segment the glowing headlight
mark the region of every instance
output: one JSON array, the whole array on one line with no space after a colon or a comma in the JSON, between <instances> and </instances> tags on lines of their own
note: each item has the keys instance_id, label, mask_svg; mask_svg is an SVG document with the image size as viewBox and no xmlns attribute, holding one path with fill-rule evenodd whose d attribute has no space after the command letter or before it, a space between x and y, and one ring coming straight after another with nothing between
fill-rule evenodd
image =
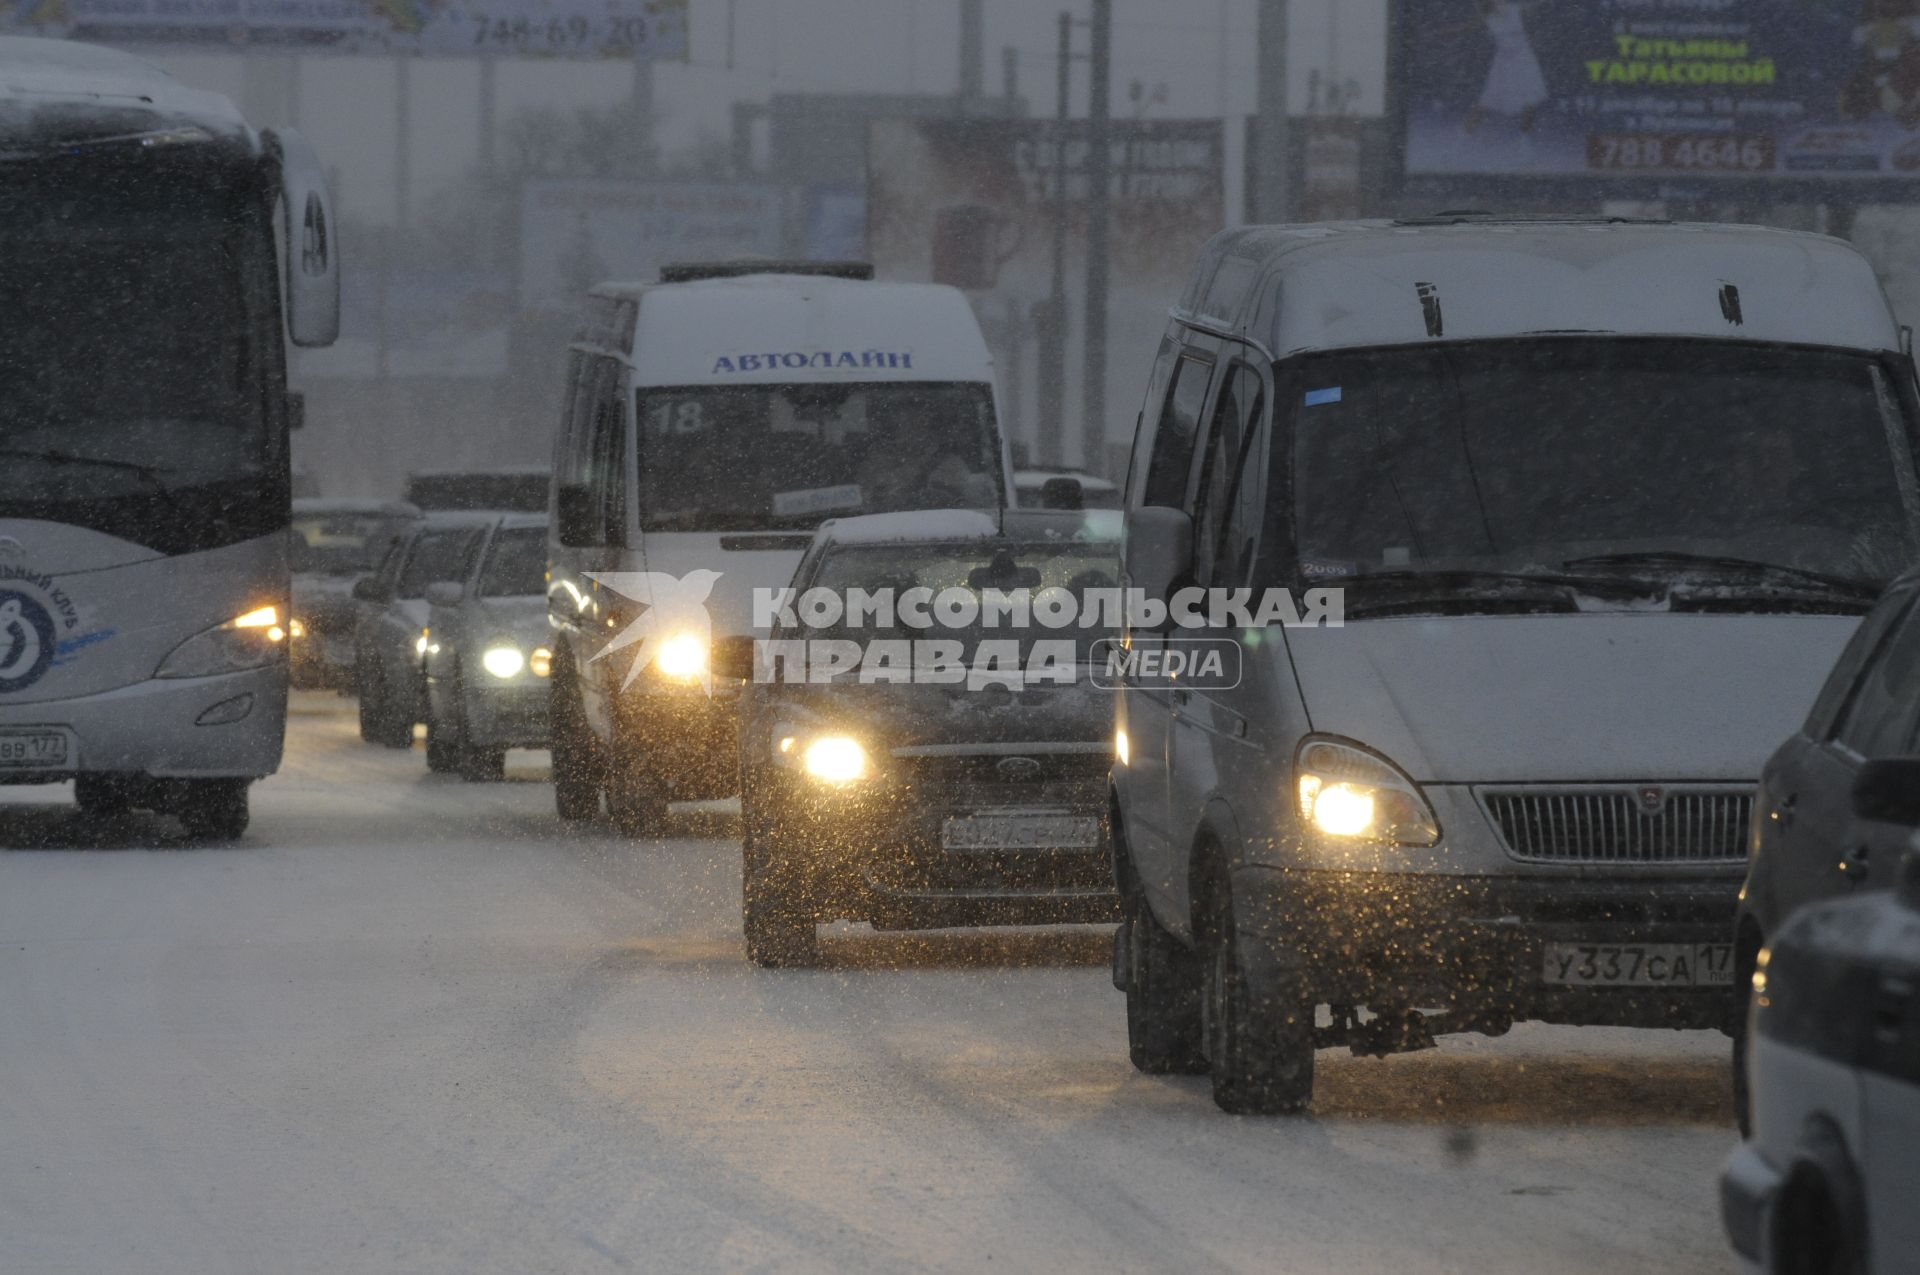
<instances>
[{"instance_id":1,"label":"glowing headlight","mask_svg":"<svg viewBox=\"0 0 1920 1275\"><path fill-rule=\"evenodd\" d=\"M814 779L827 784L844 785L858 781L867 775L869 766L866 750L858 741L846 736L822 736L808 743L802 755L802 766L806 773Z\"/></svg>"},{"instance_id":2,"label":"glowing headlight","mask_svg":"<svg viewBox=\"0 0 1920 1275\"><path fill-rule=\"evenodd\" d=\"M549 677L551 672L551 652L548 648L540 647L533 650L529 658L529 668L536 677L545 678Z\"/></svg>"},{"instance_id":3,"label":"glowing headlight","mask_svg":"<svg viewBox=\"0 0 1920 1275\"><path fill-rule=\"evenodd\" d=\"M1295 761L1295 790L1300 817L1326 836L1422 846L1436 845L1440 834L1433 810L1416 784L1389 761L1354 745L1311 737L1302 744Z\"/></svg>"},{"instance_id":4,"label":"glowing headlight","mask_svg":"<svg viewBox=\"0 0 1920 1275\"><path fill-rule=\"evenodd\" d=\"M1124 729L1116 730L1115 741L1115 756L1122 767L1130 765L1130 738Z\"/></svg>"},{"instance_id":5,"label":"glowing headlight","mask_svg":"<svg viewBox=\"0 0 1920 1275\"><path fill-rule=\"evenodd\" d=\"M497 645L487 649L482 656L482 665L489 674L500 679L510 679L519 675L526 665L526 659L517 648L506 645Z\"/></svg>"},{"instance_id":6,"label":"glowing headlight","mask_svg":"<svg viewBox=\"0 0 1920 1275\"><path fill-rule=\"evenodd\" d=\"M267 606L250 611L235 618L231 623L233 627L238 629L255 628L272 628L278 624L277 607Z\"/></svg>"},{"instance_id":7,"label":"glowing headlight","mask_svg":"<svg viewBox=\"0 0 1920 1275\"><path fill-rule=\"evenodd\" d=\"M420 635L415 641L414 648L416 655L424 657L428 650L430 634L430 630L423 629Z\"/></svg>"},{"instance_id":8,"label":"glowing headlight","mask_svg":"<svg viewBox=\"0 0 1920 1275\"><path fill-rule=\"evenodd\" d=\"M288 636L295 639L303 638L306 633L306 626L299 618L292 618L287 627Z\"/></svg>"},{"instance_id":9,"label":"glowing headlight","mask_svg":"<svg viewBox=\"0 0 1920 1275\"><path fill-rule=\"evenodd\" d=\"M697 680L705 674L708 663L707 645L697 636L691 633L679 633L668 638L662 643L654 657L654 667L664 676L672 679L688 681Z\"/></svg>"},{"instance_id":10,"label":"glowing headlight","mask_svg":"<svg viewBox=\"0 0 1920 1275\"><path fill-rule=\"evenodd\" d=\"M277 608L263 607L245 613L185 640L167 655L155 672L157 678L210 676L264 666L283 656L278 654L287 634L279 624Z\"/></svg>"}]
</instances>

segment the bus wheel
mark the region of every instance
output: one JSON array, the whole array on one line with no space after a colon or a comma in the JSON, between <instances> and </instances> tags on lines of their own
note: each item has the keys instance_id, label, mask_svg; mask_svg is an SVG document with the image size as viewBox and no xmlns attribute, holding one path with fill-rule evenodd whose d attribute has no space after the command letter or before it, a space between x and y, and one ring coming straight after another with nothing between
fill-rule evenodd
<instances>
[{"instance_id":1,"label":"bus wheel","mask_svg":"<svg viewBox=\"0 0 1920 1275\"><path fill-rule=\"evenodd\" d=\"M227 841L239 838L247 829L250 819L249 791L251 781L244 779L208 779L184 781L173 811L183 824L190 838L199 841Z\"/></svg>"},{"instance_id":2,"label":"bus wheel","mask_svg":"<svg viewBox=\"0 0 1920 1275\"><path fill-rule=\"evenodd\" d=\"M80 813L87 818L107 820L124 817L133 807L135 794L133 783L125 777L106 773L80 773L75 776L75 803Z\"/></svg>"}]
</instances>

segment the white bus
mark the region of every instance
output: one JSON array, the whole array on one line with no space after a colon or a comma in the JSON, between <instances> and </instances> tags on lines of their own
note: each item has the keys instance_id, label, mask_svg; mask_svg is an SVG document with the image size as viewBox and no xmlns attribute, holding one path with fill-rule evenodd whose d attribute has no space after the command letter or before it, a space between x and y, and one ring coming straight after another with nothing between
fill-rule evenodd
<instances>
[{"instance_id":1,"label":"white bus","mask_svg":"<svg viewBox=\"0 0 1920 1275\"><path fill-rule=\"evenodd\" d=\"M587 319L570 352L567 398L556 452L549 606L558 633L551 684L557 805L563 818L582 819L597 811L603 790L615 819L634 833L655 826L669 801L722 797L738 791L736 693L751 667L753 590L785 586L817 526L828 517L935 508L999 509L1011 503L1011 465L1001 431L992 358L967 299L954 288L874 282L863 265L743 264L669 268L658 285L602 285L589 296ZM687 625L600 659L608 643L652 611L655 623ZM686 582L686 607L658 609L639 573ZM608 573L630 573L624 593L606 584Z\"/></svg>"},{"instance_id":2,"label":"white bus","mask_svg":"<svg viewBox=\"0 0 1920 1275\"><path fill-rule=\"evenodd\" d=\"M299 412L287 389L285 343L328 345L338 332L338 276L332 225L317 159L297 133L253 130L225 99L183 87L147 64L111 50L59 41L0 38L0 377L0 784L73 780L80 808L97 815L138 807L177 814L195 838L231 839L247 826L249 784L279 767L286 713L290 500L289 430Z\"/></svg>"}]
</instances>

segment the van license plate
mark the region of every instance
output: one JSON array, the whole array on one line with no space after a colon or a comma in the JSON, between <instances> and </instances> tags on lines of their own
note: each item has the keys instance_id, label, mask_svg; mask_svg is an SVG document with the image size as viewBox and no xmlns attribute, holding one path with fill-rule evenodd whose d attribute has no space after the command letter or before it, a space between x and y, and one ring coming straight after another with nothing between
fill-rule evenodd
<instances>
[{"instance_id":1,"label":"van license plate","mask_svg":"<svg viewBox=\"0 0 1920 1275\"><path fill-rule=\"evenodd\" d=\"M1053 814L981 814L946 818L942 832L942 846L949 851L988 851L1058 849L1078 850L1096 848L1099 843L1099 822L1096 817Z\"/></svg>"},{"instance_id":2,"label":"van license plate","mask_svg":"<svg viewBox=\"0 0 1920 1275\"><path fill-rule=\"evenodd\" d=\"M66 766L69 754L67 734L56 730L33 731L0 731L0 769L24 770L29 769L57 769Z\"/></svg>"},{"instance_id":3,"label":"van license plate","mask_svg":"<svg viewBox=\"0 0 1920 1275\"><path fill-rule=\"evenodd\" d=\"M1733 983L1733 945L1722 943L1675 944L1598 944L1548 943L1544 953L1543 982L1558 985L1644 987L1682 986L1731 987Z\"/></svg>"}]
</instances>

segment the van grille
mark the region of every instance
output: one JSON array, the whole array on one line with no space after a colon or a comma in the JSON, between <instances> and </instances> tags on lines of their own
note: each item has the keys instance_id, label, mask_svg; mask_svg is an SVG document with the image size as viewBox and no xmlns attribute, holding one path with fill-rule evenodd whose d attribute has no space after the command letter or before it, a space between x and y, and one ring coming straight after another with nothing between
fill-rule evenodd
<instances>
[{"instance_id":1,"label":"van grille","mask_svg":"<svg viewBox=\"0 0 1920 1275\"><path fill-rule=\"evenodd\" d=\"M1647 787L1627 789L1584 788L1552 791L1496 791L1483 794L1483 802L1510 855L1519 860L1561 864L1722 864L1745 860L1754 797L1751 790Z\"/></svg>"}]
</instances>

